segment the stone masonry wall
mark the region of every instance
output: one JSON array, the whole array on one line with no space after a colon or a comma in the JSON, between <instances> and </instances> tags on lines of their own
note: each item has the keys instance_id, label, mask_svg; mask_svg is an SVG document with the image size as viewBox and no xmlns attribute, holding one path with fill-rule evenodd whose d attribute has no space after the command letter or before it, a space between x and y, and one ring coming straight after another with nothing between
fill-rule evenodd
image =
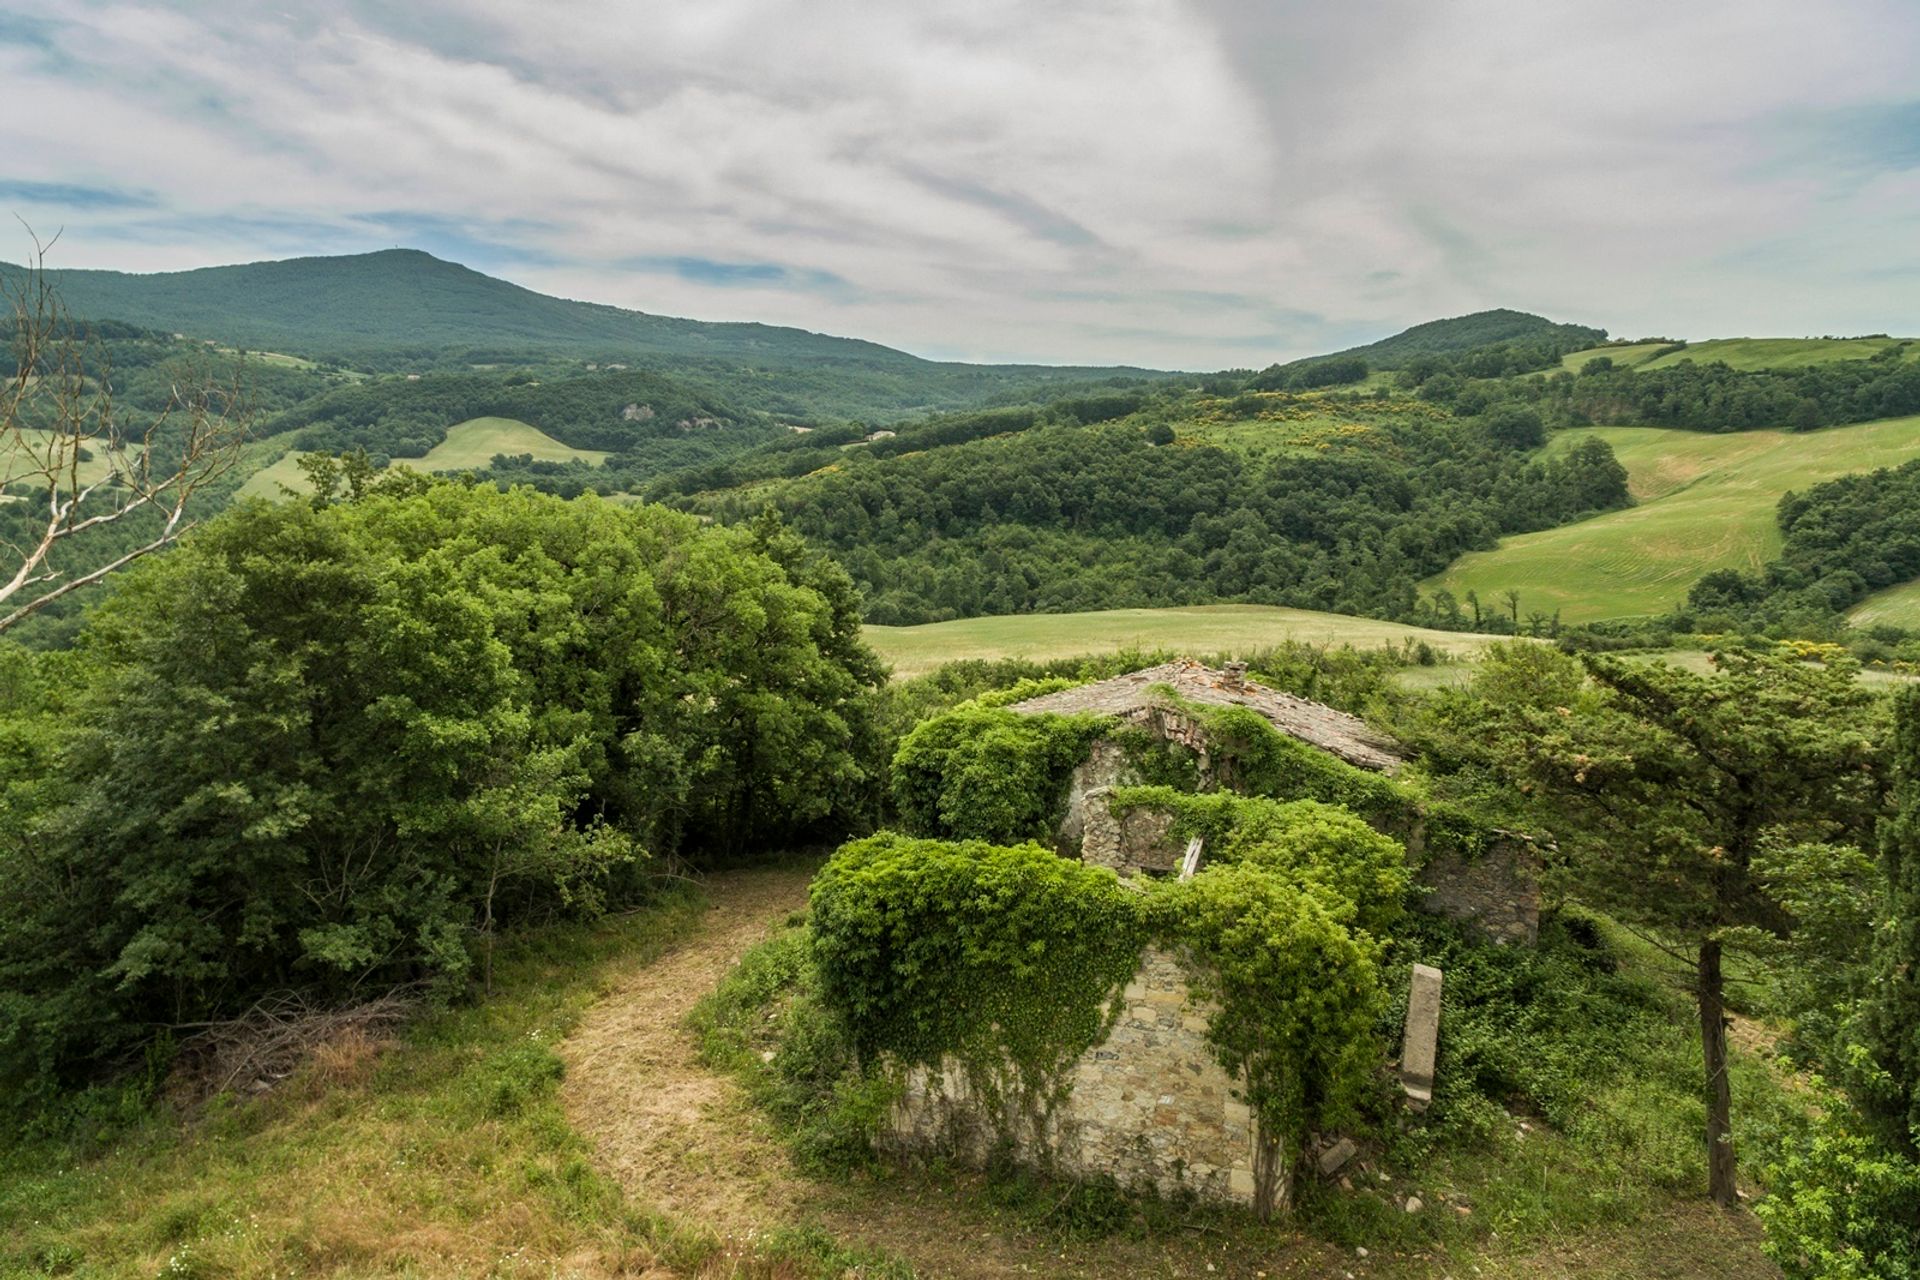
<instances>
[{"instance_id":1,"label":"stone masonry wall","mask_svg":"<svg viewBox=\"0 0 1920 1280\"><path fill-rule=\"evenodd\" d=\"M1122 1009L1108 1036L1073 1064L1068 1093L1041 1135L1022 1117L1003 1117L1001 1128L1023 1158L1037 1162L1049 1157L1060 1171L1077 1176L1110 1175L1126 1186L1151 1185L1170 1195L1185 1191L1211 1201L1251 1205L1254 1193L1254 1126L1249 1108L1235 1096L1239 1086L1218 1063L1204 1035L1209 1011L1191 999L1187 969L1173 953L1149 948L1138 972L1122 993ZM977 1163L991 1153L999 1134L983 1116L959 1069L949 1066L939 1072L914 1071L893 1117L893 1140L907 1149L932 1150Z\"/></svg>"},{"instance_id":2,"label":"stone masonry wall","mask_svg":"<svg viewBox=\"0 0 1920 1280\"><path fill-rule=\"evenodd\" d=\"M1519 836L1506 836L1491 842L1485 850L1475 857L1430 852L1414 878L1417 888L1425 893L1423 908L1435 914L1472 924L1498 942L1531 945L1537 941L1540 909L1539 877L1543 859L1535 843Z\"/></svg>"},{"instance_id":3,"label":"stone masonry wall","mask_svg":"<svg viewBox=\"0 0 1920 1280\"><path fill-rule=\"evenodd\" d=\"M1173 815L1165 811L1139 806L1127 808L1116 816L1111 808L1109 789L1099 788L1086 793L1080 860L1088 865L1109 867L1125 879L1140 870L1168 874L1177 871L1185 848L1172 834Z\"/></svg>"}]
</instances>

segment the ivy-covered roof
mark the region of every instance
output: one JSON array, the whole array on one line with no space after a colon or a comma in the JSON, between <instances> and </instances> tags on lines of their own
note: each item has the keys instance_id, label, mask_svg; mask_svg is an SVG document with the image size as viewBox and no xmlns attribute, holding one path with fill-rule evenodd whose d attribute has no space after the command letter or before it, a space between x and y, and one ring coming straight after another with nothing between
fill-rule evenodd
<instances>
[{"instance_id":1,"label":"ivy-covered roof","mask_svg":"<svg viewBox=\"0 0 1920 1280\"><path fill-rule=\"evenodd\" d=\"M1209 668L1193 660L1179 660L1105 680L1047 694L1012 705L1009 709L1021 713L1129 715L1156 706L1155 688L1168 687L1186 701L1209 705L1246 707L1267 719L1279 732L1329 752L1357 767L1390 774L1406 762L1398 743L1351 714L1259 684L1236 672Z\"/></svg>"}]
</instances>

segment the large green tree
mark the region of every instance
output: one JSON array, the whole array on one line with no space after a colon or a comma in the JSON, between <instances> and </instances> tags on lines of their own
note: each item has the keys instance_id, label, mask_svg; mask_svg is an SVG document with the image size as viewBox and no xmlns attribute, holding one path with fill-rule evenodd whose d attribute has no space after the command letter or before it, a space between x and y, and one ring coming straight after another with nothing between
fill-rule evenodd
<instances>
[{"instance_id":1,"label":"large green tree","mask_svg":"<svg viewBox=\"0 0 1920 1280\"><path fill-rule=\"evenodd\" d=\"M881 671L857 638L857 603L845 578L778 529L715 529L658 508L627 508L399 476L298 503L242 505L206 525L170 554L140 564L90 620L78 659L27 663L37 683L0 702L0 751L24 770L0 789L0 1077L72 1076L162 1029L231 1015L262 994L296 988L332 998L406 981L458 982L486 957L497 925L599 902L633 884L632 861L691 848L748 849L844 821L870 800L876 758L867 696Z\"/></svg>"},{"instance_id":2,"label":"large green tree","mask_svg":"<svg viewBox=\"0 0 1920 1280\"><path fill-rule=\"evenodd\" d=\"M1865 1110L1878 1120L1882 1137L1909 1158L1920 1157L1920 688L1908 687L1897 695L1894 749L1895 811L1882 829L1881 847L1887 894L1882 924L1876 935L1870 979L1854 1031L1866 1047L1870 1065L1858 1092Z\"/></svg>"},{"instance_id":3,"label":"large green tree","mask_svg":"<svg viewBox=\"0 0 1920 1280\"><path fill-rule=\"evenodd\" d=\"M1464 700L1456 708L1494 767L1527 790L1559 844L1562 870L1572 891L1637 927L1690 967L1703 1040L1710 1194L1729 1205L1736 1197L1727 1060L1724 948L1743 933L1787 934L1795 923L1770 875L1793 861L1766 856L1789 847L1854 842L1869 834L1879 801L1876 700L1847 661L1817 667L1786 657L1747 652L1716 654L1714 673L1702 675L1671 666L1589 656L1579 660L1527 645L1497 654L1476 685L1477 707Z\"/></svg>"}]
</instances>

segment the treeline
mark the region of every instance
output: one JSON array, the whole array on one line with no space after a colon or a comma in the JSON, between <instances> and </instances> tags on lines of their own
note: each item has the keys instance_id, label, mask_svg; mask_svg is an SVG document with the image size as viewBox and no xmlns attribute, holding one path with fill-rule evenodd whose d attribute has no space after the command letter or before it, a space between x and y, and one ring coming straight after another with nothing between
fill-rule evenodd
<instances>
[{"instance_id":1,"label":"treeline","mask_svg":"<svg viewBox=\"0 0 1920 1280\"><path fill-rule=\"evenodd\" d=\"M83 356L88 385L107 390L124 424L138 430L139 423L125 421L129 415L154 415L166 409L177 390L209 384L239 389L251 414L263 418L349 383L349 376L337 368L274 360L113 321L68 323L52 330L54 338L71 344L62 349ZM12 322L0 322L0 358L9 374L19 369Z\"/></svg>"},{"instance_id":2,"label":"treeline","mask_svg":"<svg viewBox=\"0 0 1920 1280\"><path fill-rule=\"evenodd\" d=\"M963 413L938 415L874 431L860 424L840 424L787 433L758 449L702 467L669 475L650 489L650 496L664 498L730 489L759 481L802 477L835 464L858 465L1024 432L1039 426L1082 426L1115 420L1137 412L1162 394L1149 387L1129 387L1065 396L1040 405L1024 404Z\"/></svg>"},{"instance_id":3,"label":"treeline","mask_svg":"<svg viewBox=\"0 0 1920 1280\"><path fill-rule=\"evenodd\" d=\"M738 852L845 829L878 799L885 756L872 699L883 672L860 640L857 601L843 572L773 525L718 529L660 509L574 503L396 474L372 480L354 499L248 505L222 514L173 551L139 563L89 616L83 646L50 654L0 644L0 1105L26 1107L150 1052L163 1065L171 1035L237 1014L266 994L294 991L325 1004L414 983L445 992L482 977L499 927L595 910L645 890L650 862L695 850Z\"/></svg>"},{"instance_id":4,"label":"treeline","mask_svg":"<svg viewBox=\"0 0 1920 1280\"><path fill-rule=\"evenodd\" d=\"M1543 378L1512 370L1499 375L1465 371L1488 353L1470 353L1452 368L1433 370L1425 363L1408 366L1400 378L1421 397L1470 415L1507 399L1531 402L1552 426L1647 425L1716 432L1772 428L1804 430L1920 413L1920 362L1907 358L1910 343L1890 346L1867 360L1837 360L1800 368L1737 370L1721 362L1686 361L1660 369L1619 368L1604 353L1588 360L1577 374L1559 370Z\"/></svg>"},{"instance_id":5,"label":"treeline","mask_svg":"<svg viewBox=\"0 0 1920 1280\"><path fill-rule=\"evenodd\" d=\"M328 453L359 449L383 457L420 457L442 441L449 426L477 417L498 416L523 420L575 449L619 450L642 440L731 426L738 417L728 405L652 372L633 370L581 373L546 380L531 370L509 372L432 373L413 379L382 379L345 387L280 414L263 425L265 434L295 433L298 448Z\"/></svg>"},{"instance_id":6,"label":"treeline","mask_svg":"<svg viewBox=\"0 0 1920 1280\"><path fill-rule=\"evenodd\" d=\"M1338 454L1293 449L1259 460L1207 445L1155 443L1172 435L1126 422L1092 426L1042 425L999 439L834 468L788 485L706 498L696 505L724 519L742 519L769 501L807 538L837 554L867 597L869 621L905 624L976 615L1231 601L1279 604L1396 617L1416 607L1418 582L1468 550L1490 546L1502 534L1542 528L1626 502L1625 473L1603 443L1539 461L1470 425L1410 423L1378 427L1382 447Z\"/></svg>"},{"instance_id":7,"label":"treeline","mask_svg":"<svg viewBox=\"0 0 1920 1280\"><path fill-rule=\"evenodd\" d=\"M1779 556L1759 571L1720 570L1707 574L1691 589L1682 621L1691 629L1711 632L1757 630L1778 626L1794 633L1819 633L1831 629L1835 620L1875 591L1920 578L1920 459L1895 468L1846 476L1782 497L1776 519L1785 539Z\"/></svg>"}]
</instances>

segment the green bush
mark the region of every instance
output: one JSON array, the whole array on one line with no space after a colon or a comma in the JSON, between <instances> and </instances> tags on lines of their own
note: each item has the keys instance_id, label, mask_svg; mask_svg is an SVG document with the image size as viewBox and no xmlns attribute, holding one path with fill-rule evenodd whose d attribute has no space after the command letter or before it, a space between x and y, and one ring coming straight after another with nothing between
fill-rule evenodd
<instances>
[{"instance_id":1,"label":"green bush","mask_svg":"<svg viewBox=\"0 0 1920 1280\"><path fill-rule=\"evenodd\" d=\"M846 845L822 869L811 890L813 948L824 1002L845 1014L863 1059L889 1054L904 1064L933 1064L949 1053L990 1076L1009 1061L1024 1083L1034 1084L1057 1072L1100 1038L1110 1023L1110 995L1133 974L1146 938L1145 898L1122 887L1113 872L1069 861L1036 844L1002 847L978 842L952 843L882 834Z\"/></svg>"},{"instance_id":2,"label":"green bush","mask_svg":"<svg viewBox=\"0 0 1920 1280\"><path fill-rule=\"evenodd\" d=\"M1864 1136L1840 1100L1832 1097L1814 1122L1811 1133L1800 1135L1767 1166L1768 1193L1755 1208L1766 1230L1766 1251L1792 1280L1912 1280L1920 1275L1920 1165Z\"/></svg>"},{"instance_id":3,"label":"green bush","mask_svg":"<svg viewBox=\"0 0 1920 1280\"><path fill-rule=\"evenodd\" d=\"M971 702L921 723L903 739L893 760L893 794L902 822L909 830L923 835L1004 842L1051 838L1063 808L1071 774L1110 722L1097 716L1028 715Z\"/></svg>"},{"instance_id":4,"label":"green bush","mask_svg":"<svg viewBox=\"0 0 1920 1280\"><path fill-rule=\"evenodd\" d=\"M856 602L844 576L775 528L713 530L672 512L404 479L374 484L355 501L242 505L202 527L165 556L141 561L91 616L80 653L0 669L0 885L0 1083L9 1101L127 1063L163 1028L234 1016L263 994L297 988L322 1001L416 981L449 992L482 966L501 925L598 910L610 895L643 890L638 860L685 847L745 851L810 830L841 829L870 805L875 767L869 691L880 670L860 641Z\"/></svg>"}]
</instances>

